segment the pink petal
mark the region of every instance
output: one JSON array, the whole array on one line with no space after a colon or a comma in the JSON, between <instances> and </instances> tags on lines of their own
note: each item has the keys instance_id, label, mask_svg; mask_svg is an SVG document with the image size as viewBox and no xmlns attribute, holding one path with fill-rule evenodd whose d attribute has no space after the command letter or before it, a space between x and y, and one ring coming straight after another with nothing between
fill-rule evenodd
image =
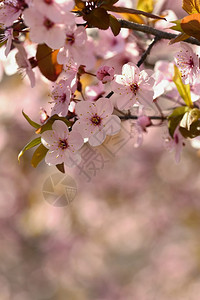
<instances>
[{"instance_id":1,"label":"pink petal","mask_svg":"<svg viewBox=\"0 0 200 300\"><path fill-rule=\"evenodd\" d=\"M83 146L84 142L84 141L81 135L80 134L80 133L74 131L70 132L68 139L68 141L71 149L72 146L73 151L78 150Z\"/></svg>"},{"instance_id":2,"label":"pink petal","mask_svg":"<svg viewBox=\"0 0 200 300\"><path fill-rule=\"evenodd\" d=\"M102 118L108 115L112 114L113 110L113 106L111 101L109 99L105 98L101 98L95 102L96 106L97 115L102 117Z\"/></svg>"},{"instance_id":3,"label":"pink petal","mask_svg":"<svg viewBox=\"0 0 200 300\"><path fill-rule=\"evenodd\" d=\"M118 133L121 129L121 121L119 117L115 115L113 115L109 117L105 125L104 130L106 133L106 135L114 135Z\"/></svg>"},{"instance_id":4,"label":"pink petal","mask_svg":"<svg viewBox=\"0 0 200 300\"><path fill-rule=\"evenodd\" d=\"M69 133L67 125L62 121L58 120L57 120L53 123L52 128L55 132L58 138L62 139L66 139L68 137Z\"/></svg>"}]
</instances>

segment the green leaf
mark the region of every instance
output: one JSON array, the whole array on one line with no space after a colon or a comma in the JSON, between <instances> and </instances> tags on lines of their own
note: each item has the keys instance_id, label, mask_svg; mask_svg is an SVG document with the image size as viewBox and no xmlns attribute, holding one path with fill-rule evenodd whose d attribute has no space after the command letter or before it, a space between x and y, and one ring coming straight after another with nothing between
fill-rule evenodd
<instances>
[{"instance_id":1,"label":"green leaf","mask_svg":"<svg viewBox=\"0 0 200 300\"><path fill-rule=\"evenodd\" d=\"M119 33L121 29L121 26L118 20L113 15L109 15L110 21L110 26L112 31L115 37L116 36L119 34Z\"/></svg>"},{"instance_id":2,"label":"green leaf","mask_svg":"<svg viewBox=\"0 0 200 300\"><path fill-rule=\"evenodd\" d=\"M169 132L172 138L173 138L174 134L174 133L176 129L183 117L186 112L190 110L189 109L187 106L183 106L175 108L173 112L168 118L168 124Z\"/></svg>"},{"instance_id":3,"label":"green leaf","mask_svg":"<svg viewBox=\"0 0 200 300\"><path fill-rule=\"evenodd\" d=\"M60 172L65 173L64 164L65 163L60 163L62 164L57 164L56 167Z\"/></svg>"},{"instance_id":4,"label":"green leaf","mask_svg":"<svg viewBox=\"0 0 200 300\"><path fill-rule=\"evenodd\" d=\"M68 127L71 127L72 123L73 122L71 122L64 117L60 117L56 114L47 119L47 121L41 126L36 130L36 134L41 134L46 131L48 130L52 130L52 126L55 120L60 120L64 122Z\"/></svg>"},{"instance_id":5,"label":"green leaf","mask_svg":"<svg viewBox=\"0 0 200 300\"><path fill-rule=\"evenodd\" d=\"M176 65L174 65L174 73L173 80L181 97L182 97L184 101L188 107L193 108L193 103L191 99L190 89L190 85L188 83L187 85L183 84L181 76L181 73Z\"/></svg>"},{"instance_id":6,"label":"green leaf","mask_svg":"<svg viewBox=\"0 0 200 300\"><path fill-rule=\"evenodd\" d=\"M175 24L175 25L169 28L177 31L183 32L181 25L181 23L182 19L178 19L180 20L172 21L170 22Z\"/></svg>"},{"instance_id":7,"label":"green leaf","mask_svg":"<svg viewBox=\"0 0 200 300\"><path fill-rule=\"evenodd\" d=\"M39 128L41 125L31 120L28 116L29 115L26 115L22 110L22 113L25 118L31 126L35 128Z\"/></svg>"},{"instance_id":8,"label":"green leaf","mask_svg":"<svg viewBox=\"0 0 200 300\"><path fill-rule=\"evenodd\" d=\"M48 151L48 149L41 144L35 151L32 158L31 163L32 166L36 168L39 163L43 160L46 155L46 154Z\"/></svg>"},{"instance_id":9,"label":"green leaf","mask_svg":"<svg viewBox=\"0 0 200 300\"><path fill-rule=\"evenodd\" d=\"M18 156L18 161L20 161L20 159L24 153L26 151L36 146L41 143L41 138L39 137L31 141L25 146L24 147L20 152Z\"/></svg>"},{"instance_id":10,"label":"green leaf","mask_svg":"<svg viewBox=\"0 0 200 300\"><path fill-rule=\"evenodd\" d=\"M59 50L53 50L45 44L39 44L37 47L36 59L37 59L38 66L41 72L45 77L51 81L56 81L56 80L62 71L63 67L63 66L57 63L57 55Z\"/></svg>"}]
</instances>

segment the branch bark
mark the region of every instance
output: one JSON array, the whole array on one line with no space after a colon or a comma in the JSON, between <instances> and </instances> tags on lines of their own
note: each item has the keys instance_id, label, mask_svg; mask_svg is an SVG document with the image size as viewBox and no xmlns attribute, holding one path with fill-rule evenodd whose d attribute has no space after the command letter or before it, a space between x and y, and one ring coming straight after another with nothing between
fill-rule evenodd
<instances>
[{"instance_id":1,"label":"branch bark","mask_svg":"<svg viewBox=\"0 0 200 300\"><path fill-rule=\"evenodd\" d=\"M126 28L142 32L144 33L151 34L159 38L160 39L166 39L170 40L175 38L179 35L171 33L170 33L156 29L147 25L141 24L136 23L120 19L122 20L117 20L120 22L121 26L121 28ZM196 45L200 46L200 41L192 37L189 38L183 41L185 42Z\"/></svg>"}]
</instances>

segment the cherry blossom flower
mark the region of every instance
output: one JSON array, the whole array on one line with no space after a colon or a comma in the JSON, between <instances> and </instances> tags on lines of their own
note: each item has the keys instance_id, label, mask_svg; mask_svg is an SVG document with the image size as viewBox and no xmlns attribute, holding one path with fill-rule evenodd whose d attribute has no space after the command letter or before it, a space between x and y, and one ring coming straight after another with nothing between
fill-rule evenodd
<instances>
[{"instance_id":1,"label":"cherry blossom flower","mask_svg":"<svg viewBox=\"0 0 200 300\"><path fill-rule=\"evenodd\" d=\"M0 2L0 23L4 24L7 28L7 26L11 26L15 20L17 20L19 16L20 16L22 12L27 6L26 2L22 0L5 0Z\"/></svg>"},{"instance_id":2,"label":"cherry blossom flower","mask_svg":"<svg viewBox=\"0 0 200 300\"><path fill-rule=\"evenodd\" d=\"M73 15L69 13L74 6L74 1L70 0L34 0L34 4L36 9L41 13L45 12L46 16L51 20L56 23L65 23L72 24L74 21Z\"/></svg>"},{"instance_id":3,"label":"cherry blossom flower","mask_svg":"<svg viewBox=\"0 0 200 300\"><path fill-rule=\"evenodd\" d=\"M30 26L30 38L33 42L40 43L45 43L50 47L53 49L58 49L62 47L64 45L65 41L65 25L62 23L56 23L50 19L49 19L45 13L41 13L38 11L33 7L29 8L24 11L24 20L26 24L26 25Z\"/></svg>"},{"instance_id":4,"label":"cherry blossom flower","mask_svg":"<svg viewBox=\"0 0 200 300\"><path fill-rule=\"evenodd\" d=\"M192 84L199 74L200 74L199 69L199 59L198 55L194 53L193 49L188 45L184 43L181 43L181 49L175 56L175 62L177 66L180 70L182 75L183 81L186 84Z\"/></svg>"},{"instance_id":5,"label":"cherry blossom flower","mask_svg":"<svg viewBox=\"0 0 200 300\"><path fill-rule=\"evenodd\" d=\"M68 112L68 109L70 101L71 95L71 91L69 86L69 82L66 80L61 79L56 85L52 91L51 95L53 99L52 103L54 104L51 111L51 115L57 114L61 116L66 116Z\"/></svg>"},{"instance_id":6,"label":"cherry blossom flower","mask_svg":"<svg viewBox=\"0 0 200 300\"><path fill-rule=\"evenodd\" d=\"M179 127L177 127L174 133L173 138L170 136L168 136L165 140L165 145L168 151L174 151L175 153L175 159L176 163L178 163L180 162L181 154L183 146L185 146L184 139L179 130Z\"/></svg>"},{"instance_id":7,"label":"cherry blossom flower","mask_svg":"<svg viewBox=\"0 0 200 300\"><path fill-rule=\"evenodd\" d=\"M174 71L174 64L166 61L161 61L156 62L154 69L155 73L154 74L155 81L154 88L154 98L156 98L162 95L163 93L168 92L174 89L176 89L176 87L173 81Z\"/></svg>"},{"instance_id":8,"label":"cherry blossom flower","mask_svg":"<svg viewBox=\"0 0 200 300\"><path fill-rule=\"evenodd\" d=\"M72 130L70 133L67 126L63 121L57 120L52 124L52 130L45 131L41 136L41 141L44 146L49 150L45 158L45 162L49 165L55 165L63 163L70 167L76 166L80 162L81 158L78 151L84 143L83 139L79 133Z\"/></svg>"},{"instance_id":9,"label":"cherry blossom flower","mask_svg":"<svg viewBox=\"0 0 200 300\"><path fill-rule=\"evenodd\" d=\"M103 143L107 135L114 135L119 132L121 128L120 124L121 122L118 116L112 115L113 110L113 106L110 100L106 98L101 98L94 103L83 101L76 104L76 107L75 111L79 119L74 125L73 128L81 134L83 138L88 138L88 141L91 146L97 146Z\"/></svg>"},{"instance_id":10,"label":"cherry blossom flower","mask_svg":"<svg viewBox=\"0 0 200 300\"><path fill-rule=\"evenodd\" d=\"M88 101L96 101L100 98L105 94L104 85L103 86L102 82L100 82L96 85L94 85L86 86L85 91L86 96Z\"/></svg>"},{"instance_id":11,"label":"cherry blossom flower","mask_svg":"<svg viewBox=\"0 0 200 300\"><path fill-rule=\"evenodd\" d=\"M1 43L5 41L7 41L5 51L5 56L7 57L11 49L12 42L13 36L13 28L7 28L6 30L5 28L4 34L2 34L0 39Z\"/></svg>"},{"instance_id":12,"label":"cherry blossom flower","mask_svg":"<svg viewBox=\"0 0 200 300\"><path fill-rule=\"evenodd\" d=\"M135 138L134 139L134 147L136 148L141 146L143 142L143 136L147 131L147 129L145 129L151 125L152 125L151 119L146 115L143 108L139 107L138 106L138 110L136 114L138 115L138 117L136 121L131 121L131 137Z\"/></svg>"},{"instance_id":13,"label":"cherry blossom flower","mask_svg":"<svg viewBox=\"0 0 200 300\"><path fill-rule=\"evenodd\" d=\"M62 45L65 46L60 49L57 57L58 63L63 64L67 62L69 57L70 58L72 57L78 64L81 58L81 57L80 53L83 51L83 47L86 42L87 38L87 36L85 28L81 27L82 26L78 27L75 25L71 25L73 26L67 26L66 30L65 31L65 44Z\"/></svg>"},{"instance_id":14,"label":"cherry blossom flower","mask_svg":"<svg viewBox=\"0 0 200 300\"><path fill-rule=\"evenodd\" d=\"M117 94L121 96L117 100L117 107L120 109L125 109L125 110L129 109L137 102L145 106L151 106L153 100L153 96L154 92L153 91L154 79L148 75L151 75L151 71L140 70L136 65L132 63L128 63L123 66L122 71L122 75L115 75L114 82L113 80L112 85L113 91Z\"/></svg>"},{"instance_id":15,"label":"cherry blossom flower","mask_svg":"<svg viewBox=\"0 0 200 300\"><path fill-rule=\"evenodd\" d=\"M30 62L28 58L27 59L27 54L23 45L15 43L15 47L19 50L18 51L15 56L17 64L18 64L20 70L25 70L25 72L29 78L31 85L31 87L34 87L35 85L35 75L32 69L31 63Z\"/></svg>"},{"instance_id":16,"label":"cherry blossom flower","mask_svg":"<svg viewBox=\"0 0 200 300\"><path fill-rule=\"evenodd\" d=\"M113 80L114 78L114 74L115 72L113 67L105 66L101 66L97 71L97 78L104 83L104 84Z\"/></svg>"}]
</instances>

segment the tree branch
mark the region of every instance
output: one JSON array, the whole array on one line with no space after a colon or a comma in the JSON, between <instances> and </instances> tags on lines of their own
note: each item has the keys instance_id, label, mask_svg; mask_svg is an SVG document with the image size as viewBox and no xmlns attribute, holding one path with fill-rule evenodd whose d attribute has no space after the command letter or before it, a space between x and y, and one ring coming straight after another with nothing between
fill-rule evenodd
<instances>
[{"instance_id":1,"label":"tree branch","mask_svg":"<svg viewBox=\"0 0 200 300\"><path fill-rule=\"evenodd\" d=\"M139 117L135 115L131 115L127 114L128 115L118 116L121 120L130 120L128 119L137 120L138 118ZM163 120L161 121L167 120L167 117L163 116L147 116L152 120Z\"/></svg>"},{"instance_id":2,"label":"tree branch","mask_svg":"<svg viewBox=\"0 0 200 300\"><path fill-rule=\"evenodd\" d=\"M146 50L142 55L141 59L138 61L137 66L140 67L150 53L150 52L153 47L161 38L156 36Z\"/></svg>"},{"instance_id":3,"label":"tree branch","mask_svg":"<svg viewBox=\"0 0 200 300\"><path fill-rule=\"evenodd\" d=\"M161 39L166 39L170 40L176 38L178 35L159 30L149 26L148 25L140 24L120 19L122 20L117 20L120 22L121 26L121 28L126 28L142 32L146 33L151 34ZM189 38L183 41L192 44L199 45L200 47L200 41L192 37Z\"/></svg>"}]
</instances>

